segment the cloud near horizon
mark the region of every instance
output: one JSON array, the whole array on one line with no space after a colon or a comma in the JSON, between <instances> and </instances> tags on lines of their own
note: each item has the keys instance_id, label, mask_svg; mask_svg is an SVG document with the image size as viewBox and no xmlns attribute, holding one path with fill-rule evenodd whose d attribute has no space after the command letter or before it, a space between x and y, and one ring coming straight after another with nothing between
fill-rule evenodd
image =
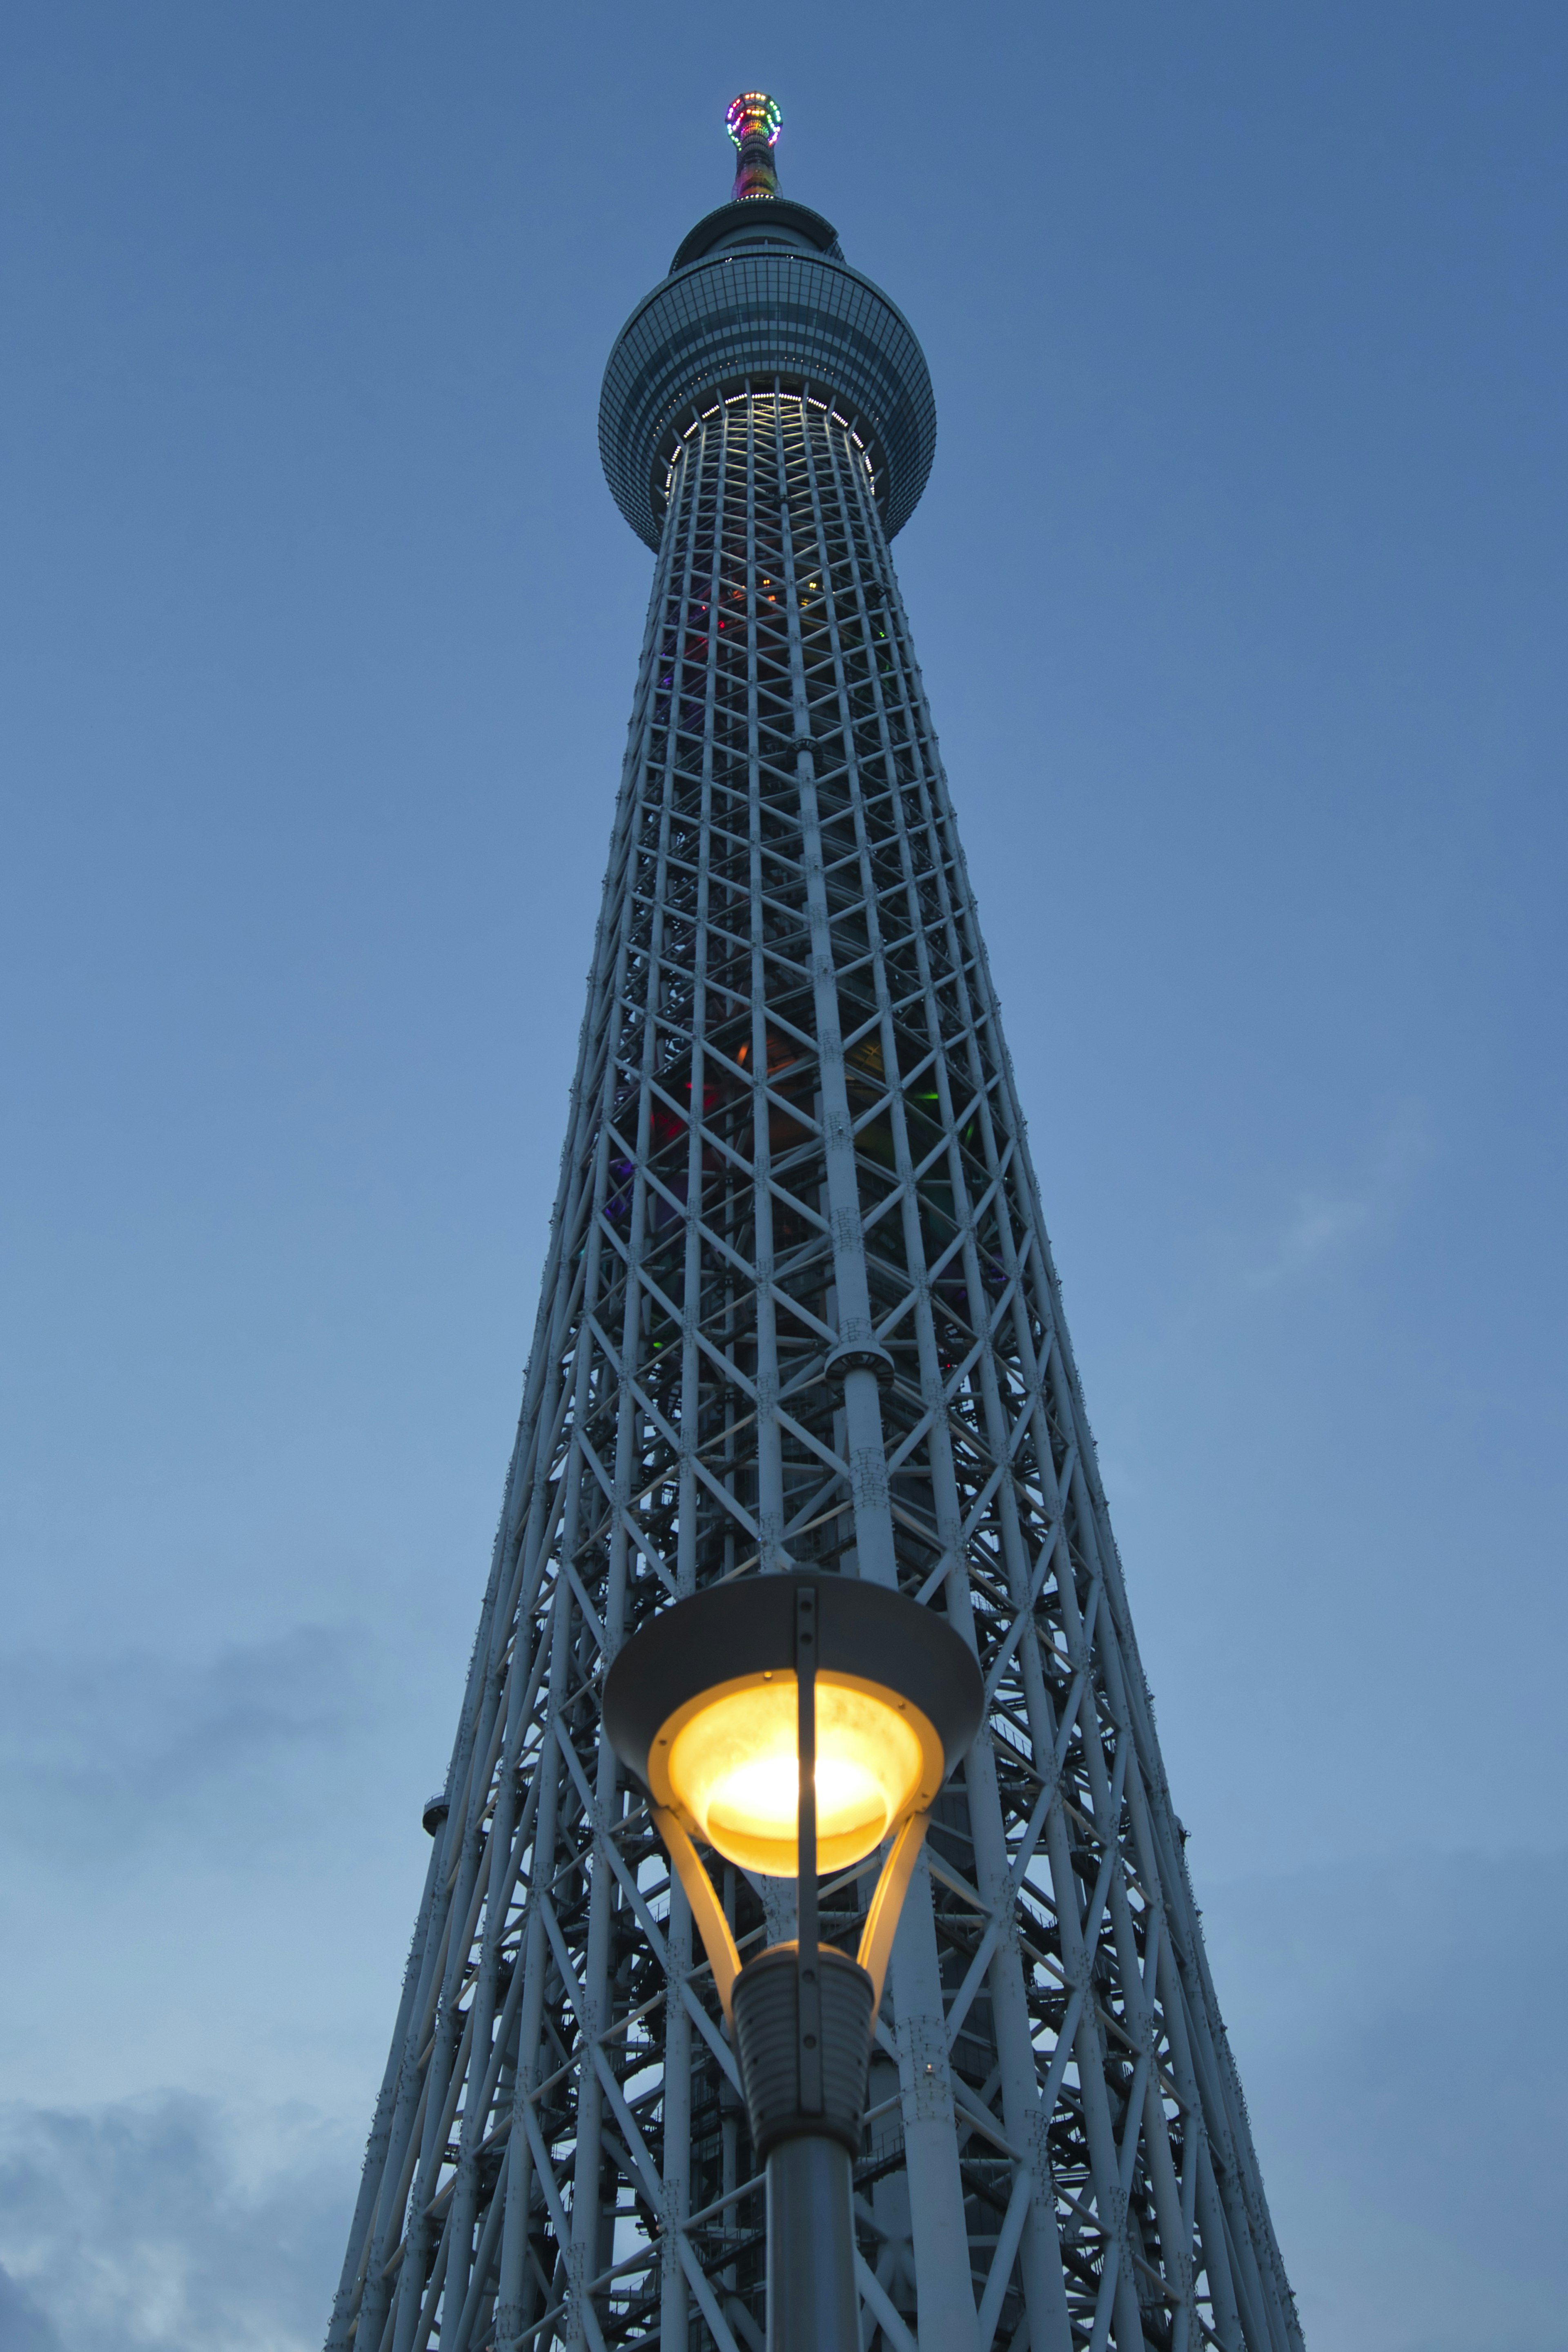
<instances>
[{"instance_id":1,"label":"cloud near horizon","mask_svg":"<svg viewBox=\"0 0 1568 2352\"><path fill-rule=\"evenodd\" d=\"M1568 1853L1402 1853L1199 1889L1216 1980L1241 2074L1276 2228L1301 2302L1307 2345L1341 2352L1563 2352L1568 2346L1568 2061L1559 2027L1561 1954L1568 1938Z\"/></svg>"},{"instance_id":2,"label":"cloud near horizon","mask_svg":"<svg viewBox=\"0 0 1568 2352\"><path fill-rule=\"evenodd\" d=\"M190 2093L166 2092L82 2112L13 2106L0 2110L0 2352L314 2352L321 2338L355 2182L357 2157L344 2130L298 2108L241 2116Z\"/></svg>"},{"instance_id":3,"label":"cloud near horizon","mask_svg":"<svg viewBox=\"0 0 1568 2352\"><path fill-rule=\"evenodd\" d=\"M1215 1974L1241 2069L1265 2179L1309 2345L1345 2352L1568 2352L1568 2280L1560 2216L1568 2199L1568 2059L1556 2029L1553 1990L1534 1965L1568 1941L1568 1853L1403 1855L1200 1887ZM163 2092L93 2109L0 2108L0 2352L319 2352L355 2192L367 2115L329 2116L301 2107L225 2105L185 2093Z\"/></svg>"}]
</instances>

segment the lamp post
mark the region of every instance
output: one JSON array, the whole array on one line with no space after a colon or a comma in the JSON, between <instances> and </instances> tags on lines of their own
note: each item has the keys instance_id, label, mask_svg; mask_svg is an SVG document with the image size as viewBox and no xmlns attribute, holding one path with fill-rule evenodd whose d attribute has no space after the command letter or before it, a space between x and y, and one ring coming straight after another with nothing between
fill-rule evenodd
<instances>
[{"instance_id":1,"label":"lamp post","mask_svg":"<svg viewBox=\"0 0 1568 2352\"><path fill-rule=\"evenodd\" d=\"M749 1578L688 1596L650 1620L620 1651L604 1681L603 1727L617 1755L649 1791L653 1819L691 1906L737 2047L754 2149L767 2168L768 2352L859 2352L851 2168L860 2144L872 2035L900 1912L936 1794L979 1727L984 1685L973 1654L948 1624L894 1590L831 1573ZM798 1936L740 1964L732 1931L693 1842L698 1837L740 1868L798 1880ZM818 1871L849 1868L891 1840L855 1958L819 1940Z\"/></svg>"}]
</instances>

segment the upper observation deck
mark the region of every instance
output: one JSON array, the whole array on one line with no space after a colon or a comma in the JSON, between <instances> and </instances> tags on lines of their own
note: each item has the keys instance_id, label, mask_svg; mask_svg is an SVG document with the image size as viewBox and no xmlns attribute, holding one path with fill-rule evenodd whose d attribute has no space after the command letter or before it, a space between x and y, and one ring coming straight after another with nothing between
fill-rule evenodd
<instances>
[{"instance_id":1,"label":"upper observation deck","mask_svg":"<svg viewBox=\"0 0 1568 2352\"><path fill-rule=\"evenodd\" d=\"M600 449L609 486L630 526L655 551L660 542L669 465L675 446L695 415L727 393L778 383L829 397L856 426L870 456L878 502L890 537L908 520L926 484L935 451L936 409L921 346L901 311L874 283L846 263L833 226L811 209L779 195L772 151L779 126L778 107L761 93L746 93L729 109L728 124L740 156L732 199L698 223L678 247L668 276L636 307L613 345L603 381L600 415Z\"/></svg>"}]
</instances>

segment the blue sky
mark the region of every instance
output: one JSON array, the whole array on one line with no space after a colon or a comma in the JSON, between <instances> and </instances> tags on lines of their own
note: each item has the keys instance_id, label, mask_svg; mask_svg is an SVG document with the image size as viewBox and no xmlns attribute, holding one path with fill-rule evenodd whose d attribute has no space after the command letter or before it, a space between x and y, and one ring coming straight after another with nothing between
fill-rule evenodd
<instances>
[{"instance_id":1,"label":"blue sky","mask_svg":"<svg viewBox=\"0 0 1568 2352\"><path fill-rule=\"evenodd\" d=\"M444 1769L519 1392L651 562L612 508L596 460L598 376L614 333L693 220L727 193L722 109L760 84L780 99L785 189L837 222L922 335L936 383L937 460L921 511L896 544L978 893L1179 1810L1308 2342L1347 2352L1563 2352L1568 1828L1564 1824L1564 318L1560 8L1517 1L993 6L16 8L0 75L0 2348L294 2351L319 2341L427 1849L420 1801Z\"/></svg>"}]
</instances>

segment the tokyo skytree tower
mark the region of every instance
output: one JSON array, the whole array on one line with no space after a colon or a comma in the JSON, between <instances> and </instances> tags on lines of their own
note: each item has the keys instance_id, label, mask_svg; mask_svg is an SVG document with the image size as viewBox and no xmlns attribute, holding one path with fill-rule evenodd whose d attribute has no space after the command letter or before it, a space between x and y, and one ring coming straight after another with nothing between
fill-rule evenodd
<instances>
[{"instance_id":1,"label":"tokyo skytree tower","mask_svg":"<svg viewBox=\"0 0 1568 2352\"><path fill-rule=\"evenodd\" d=\"M894 1586L956 1627L984 1675L987 1722L939 1799L901 1918L874 2042L853 2205L865 2352L1301 2350L1302 2341L1206 1957L957 828L890 553L932 467L936 407L922 349L894 303L847 262L830 223L777 191L777 105L747 92L728 111L739 161L732 198L696 225L616 340L603 383L600 443L612 493L656 560L538 1318L488 1583L444 1792L425 1810L434 1846L328 2338L328 2352L518 2352L525 2347L762 2352L767 2252L761 2179L715 1981L640 1790L601 1735L605 1669L649 1616L699 1588L794 1569ZM714 1876L742 1957L793 1936L794 1887L715 1860ZM821 1935L853 1951L876 1857L820 1883Z\"/></svg>"}]
</instances>

